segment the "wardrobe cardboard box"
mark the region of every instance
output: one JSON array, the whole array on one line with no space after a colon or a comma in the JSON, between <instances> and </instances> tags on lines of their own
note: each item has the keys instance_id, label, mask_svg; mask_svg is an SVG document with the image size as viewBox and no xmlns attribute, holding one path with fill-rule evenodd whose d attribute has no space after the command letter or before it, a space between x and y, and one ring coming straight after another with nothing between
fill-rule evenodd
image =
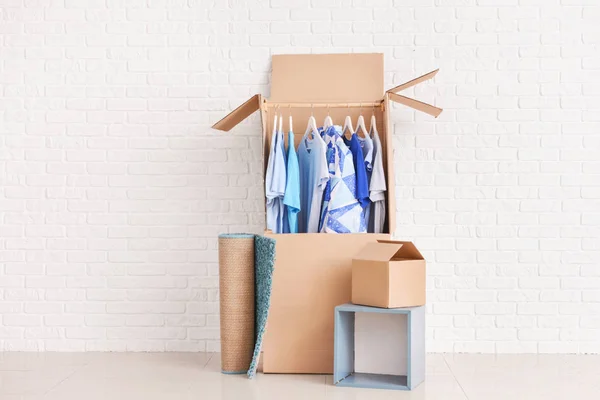
<instances>
[{"instance_id":1,"label":"wardrobe cardboard box","mask_svg":"<svg viewBox=\"0 0 600 400\"><path fill-rule=\"evenodd\" d=\"M352 293L351 297L352 303L362 305L385 308L411 307L426 305L426 262L421 254L412 242L383 240L379 240L365 245L352 260Z\"/></svg>"},{"instance_id":2,"label":"wardrobe cardboard box","mask_svg":"<svg viewBox=\"0 0 600 400\"><path fill-rule=\"evenodd\" d=\"M385 91L383 54L336 54L312 55L276 55L272 57L271 95L268 100L260 94L255 95L215 124L213 128L224 131L230 130L256 111L261 111L264 163L263 175L266 169L275 113L283 115L286 133L288 117L293 116L296 147L302 138L310 115L314 115L320 125L328 114L336 124L342 124L345 117L349 114L354 122L363 113L367 123L374 114L383 149L384 169L387 175L386 210L387 215L383 234L281 234L265 233L276 239L276 258L271 303L263 347L263 373L333 373L333 347L334 307L351 300L351 273L352 259L358 249L368 243L390 238L396 226L395 183L393 161L392 137L389 122L390 100L437 117L442 109L403 96L397 93L434 77L437 70Z\"/></svg>"}]
</instances>

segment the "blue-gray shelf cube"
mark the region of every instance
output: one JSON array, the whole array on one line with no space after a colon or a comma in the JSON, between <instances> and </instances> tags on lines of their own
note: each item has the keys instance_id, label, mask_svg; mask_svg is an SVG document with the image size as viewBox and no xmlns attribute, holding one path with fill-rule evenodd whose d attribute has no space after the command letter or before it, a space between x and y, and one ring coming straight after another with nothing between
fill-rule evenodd
<instances>
[{"instance_id":1,"label":"blue-gray shelf cube","mask_svg":"<svg viewBox=\"0 0 600 400\"><path fill-rule=\"evenodd\" d=\"M334 384L338 386L403 390L411 390L424 381L425 375L425 306L402 308L394 308L390 309L364 306L347 303L336 307L335 312L334 345L334 374L333 378ZM369 373L355 373L355 313L372 313L406 315L407 323L407 362L406 375L389 375Z\"/></svg>"}]
</instances>

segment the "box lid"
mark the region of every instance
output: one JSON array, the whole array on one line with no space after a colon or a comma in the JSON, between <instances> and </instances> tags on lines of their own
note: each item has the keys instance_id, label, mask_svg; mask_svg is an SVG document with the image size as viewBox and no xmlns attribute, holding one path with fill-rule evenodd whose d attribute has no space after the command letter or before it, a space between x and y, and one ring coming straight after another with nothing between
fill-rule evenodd
<instances>
[{"instance_id":1,"label":"box lid","mask_svg":"<svg viewBox=\"0 0 600 400\"><path fill-rule=\"evenodd\" d=\"M260 108L260 105L262 101L262 97L260 94L256 94L248 100L231 112L224 117L212 126L213 129L217 129L223 131L228 131L230 130L249 116Z\"/></svg>"},{"instance_id":2,"label":"box lid","mask_svg":"<svg viewBox=\"0 0 600 400\"><path fill-rule=\"evenodd\" d=\"M272 60L271 96L269 103L337 103L341 104L378 102L382 100L396 102L437 118L443 110L432 105L398 94L398 92L408 89L422 82L434 78L439 69L430 72L390 89L384 93L384 76L383 53L352 53L345 54L273 55ZM267 104L258 93L212 126L216 130L229 131L257 110Z\"/></svg>"},{"instance_id":3,"label":"box lid","mask_svg":"<svg viewBox=\"0 0 600 400\"><path fill-rule=\"evenodd\" d=\"M386 91L386 94L390 100L404 105L419 111L426 113L435 117L436 118L440 115L443 110L442 109L426 103L401 95L398 92L408 89L420 83L430 79L433 79L440 69L435 70L399 85Z\"/></svg>"},{"instance_id":4,"label":"box lid","mask_svg":"<svg viewBox=\"0 0 600 400\"><path fill-rule=\"evenodd\" d=\"M427 80L432 79L436 76L439 71L439 68L435 70L413 79L395 87L388 90L387 93L397 93L401 91L405 90Z\"/></svg>"},{"instance_id":5,"label":"box lid","mask_svg":"<svg viewBox=\"0 0 600 400\"><path fill-rule=\"evenodd\" d=\"M272 59L272 70L271 93L269 100L273 102L316 103L338 102L343 103L380 101L384 94L384 66L382 53L336 54L274 55Z\"/></svg>"},{"instance_id":6,"label":"box lid","mask_svg":"<svg viewBox=\"0 0 600 400\"><path fill-rule=\"evenodd\" d=\"M390 261L394 259L420 260L424 260L424 258L413 243L409 241L378 240L377 242L367 243L354 258L355 260L372 261Z\"/></svg>"}]
</instances>

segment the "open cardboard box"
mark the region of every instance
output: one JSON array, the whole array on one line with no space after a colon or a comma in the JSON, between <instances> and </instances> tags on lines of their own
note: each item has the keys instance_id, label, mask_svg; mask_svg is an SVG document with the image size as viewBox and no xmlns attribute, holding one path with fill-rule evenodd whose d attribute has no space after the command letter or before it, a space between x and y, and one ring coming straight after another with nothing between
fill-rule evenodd
<instances>
[{"instance_id":1,"label":"open cardboard box","mask_svg":"<svg viewBox=\"0 0 600 400\"><path fill-rule=\"evenodd\" d=\"M412 242L383 240L378 240L377 242L369 243L354 256L352 268L352 303L367 306L383 308L416 307L425 305L426 297L426 263L422 255Z\"/></svg>"},{"instance_id":2,"label":"open cardboard box","mask_svg":"<svg viewBox=\"0 0 600 400\"><path fill-rule=\"evenodd\" d=\"M436 117L441 113L442 109L397 94L437 75L436 70L384 92L384 73L383 54L333 54L329 55L275 55L272 59L271 98L268 100L258 93L215 124L213 128L224 131L229 131L257 110L261 112L265 170L268 157L275 113L293 116L296 148L303 136L309 116L313 114L319 124L329 114L337 125L349 114L355 122L361 113L368 119L374 113L383 149L384 168L387 177L386 218L383 234L279 234L265 233L277 240L275 268L271 304L263 348L263 373L333 373L334 306L349 302L351 297L351 274L352 258L366 243L389 239L396 229L395 185L392 142L389 120L389 102L394 101Z\"/></svg>"}]
</instances>

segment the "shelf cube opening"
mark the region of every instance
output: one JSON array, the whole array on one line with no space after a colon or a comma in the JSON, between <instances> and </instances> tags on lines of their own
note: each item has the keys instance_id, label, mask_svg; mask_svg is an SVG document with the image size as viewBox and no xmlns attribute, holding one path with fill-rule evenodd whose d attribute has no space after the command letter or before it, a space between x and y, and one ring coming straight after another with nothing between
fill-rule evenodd
<instances>
[{"instance_id":1,"label":"shelf cube opening","mask_svg":"<svg viewBox=\"0 0 600 400\"><path fill-rule=\"evenodd\" d=\"M411 390L424 380L425 370L425 306L416 307L389 309L363 306L351 304L345 304L335 308L334 357L334 385L343 386L403 390Z\"/></svg>"}]
</instances>

